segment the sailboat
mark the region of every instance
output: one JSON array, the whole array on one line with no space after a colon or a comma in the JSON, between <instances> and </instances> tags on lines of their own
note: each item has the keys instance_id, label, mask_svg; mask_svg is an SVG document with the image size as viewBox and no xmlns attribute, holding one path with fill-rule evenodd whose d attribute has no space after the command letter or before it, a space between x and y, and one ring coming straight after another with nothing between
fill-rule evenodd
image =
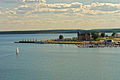
<instances>
[{"instance_id":1,"label":"sailboat","mask_svg":"<svg viewBox=\"0 0 120 80\"><path fill-rule=\"evenodd\" d=\"M19 53L19 48L17 48L16 50L16 54L18 57Z\"/></svg>"}]
</instances>

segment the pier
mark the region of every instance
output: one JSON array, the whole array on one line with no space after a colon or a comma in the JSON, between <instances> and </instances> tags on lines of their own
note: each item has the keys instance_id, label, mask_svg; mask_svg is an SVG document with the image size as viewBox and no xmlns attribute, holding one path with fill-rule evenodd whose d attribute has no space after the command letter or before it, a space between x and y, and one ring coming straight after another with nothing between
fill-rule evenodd
<instances>
[{"instance_id":1,"label":"pier","mask_svg":"<svg viewBox=\"0 0 120 80\"><path fill-rule=\"evenodd\" d=\"M36 39L32 38L34 39L28 38L29 39L24 39L14 43L36 43L38 41L36 37Z\"/></svg>"},{"instance_id":2,"label":"pier","mask_svg":"<svg viewBox=\"0 0 120 80\"><path fill-rule=\"evenodd\" d=\"M22 41L14 42L15 43L34 43L45 44L45 42L44 41L32 40L20 40Z\"/></svg>"},{"instance_id":3,"label":"pier","mask_svg":"<svg viewBox=\"0 0 120 80\"><path fill-rule=\"evenodd\" d=\"M17 43L37 43L34 41L17 41L19 42L14 42Z\"/></svg>"}]
</instances>

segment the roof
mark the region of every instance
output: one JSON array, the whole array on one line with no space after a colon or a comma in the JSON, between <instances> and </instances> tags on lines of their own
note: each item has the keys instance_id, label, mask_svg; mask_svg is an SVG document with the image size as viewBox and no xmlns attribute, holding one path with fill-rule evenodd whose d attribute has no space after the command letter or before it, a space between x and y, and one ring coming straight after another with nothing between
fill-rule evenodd
<instances>
[{"instance_id":1,"label":"roof","mask_svg":"<svg viewBox=\"0 0 120 80\"><path fill-rule=\"evenodd\" d=\"M115 35L120 35L120 33L116 33Z\"/></svg>"}]
</instances>

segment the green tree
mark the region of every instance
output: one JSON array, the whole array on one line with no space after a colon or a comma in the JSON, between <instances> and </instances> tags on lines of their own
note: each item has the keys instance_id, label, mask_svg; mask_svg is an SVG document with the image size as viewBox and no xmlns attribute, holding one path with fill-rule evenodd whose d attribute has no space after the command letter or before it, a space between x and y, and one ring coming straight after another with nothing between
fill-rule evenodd
<instances>
[{"instance_id":1,"label":"green tree","mask_svg":"<svg viewBox=\"0 0 120 80\"><path fill-rule=\"evenodd\" d=\"M91 34L93 39L96 40L97 40L97 39L99 36L99 32L97 31L92 31Z\"/></svg>"},{"instance_id":2,"label":"green tree","mask_svg":"<svg viewBox=\"0 0 120 80\"><path fill-rule=\"evenodd\" d=\"M117 33L115 32L113 32L112 35L113 36Z\"/></svg>"},{"instance_id":3,"label":"green tree","mask_svg":"<svg viewBox=\"0 0 120 80\"><path fill-rule=\"evenodd\" d=\"M105 36L108 37L108 35Z\"/></svg>"},{"instance_id":4,"label":"green tree","mask_svg":"<svg viewBox=\"0 0 120 80\"><path fill-rule=\"evenodd\" d=\"M105 32L101 33L101 37L105 37L105 33L103 33Z\"/></svg>"},{"instance_id":5,"label":"green tree","mask_svg":"<svg viewBox=\"0 0 120 80\"><path fill-rule=\"evenodd\" d=\"M72 40L73 41L77 41L77 37L73 37Z\"/></svg>"},{"instance_id":6,"label":"green tree","mask_svg":"<svg viewBox=\"0 0 120 80\"><path fill-rule=\"evenodd\" d=\"M63 35L59 35L59 39L63 39L64 38Z\"/></svg>"}]
</instances>

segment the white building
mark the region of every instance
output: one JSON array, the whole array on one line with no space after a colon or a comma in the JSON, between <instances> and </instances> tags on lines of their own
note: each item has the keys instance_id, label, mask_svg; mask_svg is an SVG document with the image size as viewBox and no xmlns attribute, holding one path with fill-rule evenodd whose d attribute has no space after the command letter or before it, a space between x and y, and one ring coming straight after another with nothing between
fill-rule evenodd
<instances>
[{"instance_id":1,"label":"white building","mask_svg":"<svg viewBox=\"0 0 120 80\"><path fill-rule=\"evenodd\" d=\"M119 38L120 38L120 33L116 33L114 36L114 37Z\"/></svg>"}]
</instances>

